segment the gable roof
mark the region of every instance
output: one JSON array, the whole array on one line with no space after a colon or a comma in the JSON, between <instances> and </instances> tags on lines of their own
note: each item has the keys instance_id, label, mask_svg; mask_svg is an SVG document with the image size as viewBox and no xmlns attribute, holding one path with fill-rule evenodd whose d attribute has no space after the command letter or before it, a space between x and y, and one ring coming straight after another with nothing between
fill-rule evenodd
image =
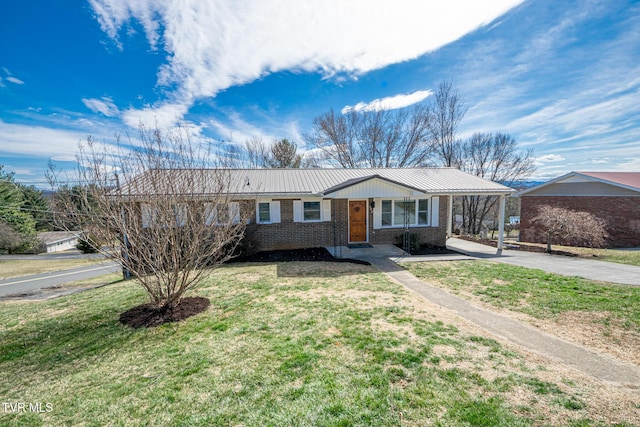
<instances>
[{"instance_id":1,"label":"gable roof","mask_svg":"<svg viewBox=\"0 0 640 427\"><path fill-rule=\"evenodd\" d=\"M605 184L633 191L640 192L640 172L576 172L574 171L537 186L524 190L516 194L517 198L528 193L534 192L554 184L573 181L578 178L583 180Z\"/></svg>"},{"instance_id":2,"label":"gable roof","mask_svg":"<svg viewBox=\"0 0 640 427\"><path fill-rule=\"evenodd\" d=\"M405 183L398 182L388 178L383 177L378 174L369 175L369 176L354 178L339 184L324 191L323 194L326 195L331 194L344 189L375 179L377 179L393 184L397 185L420 192L424 192L424 190L414 187Z\"/></svg>"},{"instance_id":3,"label":"gable roof","mask_svg":"<svg viewBox=\"0 0 640 427\"><path fill-rule=\"evenodd\" d=\"M247 196L278 196L282 197L323 196L376 178L420 192L433 195L466 194L492 195L509 194L515 192L508 187L469 174L454 168L368 168L366 169L215 169L193 170L155 170L146 172L123 186L121 191L132 196L170 194L180 191L180 182L185 182L196 174L202 174L203 189L197 195L215 194L216 185L224 181L229 193L236 197ZM152 187L148 178L152 173L156 182L166 183L160 191Z\"/></svg>"}]
</instances>

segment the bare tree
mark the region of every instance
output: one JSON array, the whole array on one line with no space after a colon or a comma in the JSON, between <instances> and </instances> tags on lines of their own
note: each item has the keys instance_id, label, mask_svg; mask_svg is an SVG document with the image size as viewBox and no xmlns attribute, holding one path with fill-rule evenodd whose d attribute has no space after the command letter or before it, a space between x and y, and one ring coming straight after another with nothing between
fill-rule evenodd
<instances>
[{"instance_id":1,"label":"bare tree","mask_svg":"<svg viewBox=\"0 0 640 427\"><path fill-rule=\"evenodd\" d=\"M266 163L268 156L269 150L267 146L260 137L253 137L244 142L242 149L244 156L244 162L247 167L252 168L261 168L266 167Z\"/></svg>"},{"instance_id":2,"label":"bare tree","mask_svg":"<svg viewBox=\"0 0 640 427\"><path fill-rule=\"evenodd\" d=\"M409 167L426 165L433 148L428 141L427 130L427 108L421 104L409 109L391 110L381 105L367 111L350 110L340 115L332 110L314 118L311 132L304 137L308 146L321 150L324 154L324 160L344 168L373 167Z\"/></svg>"},{"instance_id":3,"label":"bare tree","mask_svg":"<svg viewBox=\"0 0 640 427\"><path fill-rule=\"evenodd\" d=\"M85 144L81 144L77 159L79 166L74 181L78 181L83 191L60 191L55 199L56 223L63 228L70 223L75 223L98 241L108 245L99 249L122 266L124 272L133 276L147 292L152 303L160 311L170 311L180 304L186 292L196 286L214 268L230 258L243 235L246 223L240 216L238 204L229 198L230 176L224 169L213 169L209 157L180 130L170 132L140 129L139 141L129 141L128 146L136 147L127 151L122 143L112 149L89 138ZM58 179L59 174L51 173L48 178L54 187L59 188L65 184Z\"/></svg>"},{"instance_id":4,"label":"bare tree","mask_svg":"<svg viewBox=\"0 0 640 427\"><path fill-rule=\"evenodd\" d=\"M535 170L533 154L533 150L520 151L514 138L506 133L475 133L466 141L460 145L460 150L456 157L454 165L466 172L488 180L501 183L510 187L514 182L530 176ZM483 222L490 212L495 210L499 198L495 196L462 196L463 229L468 233L477 235L480 231Z\"/></svg>"},{"instance_id":5,"label":"bare tree","mask_svg":"<svg viewBox=\"0 0 640 427\"><path fill-rule=\"evenodd\" d=\"M587 212L569 210L564 208L548 206L543 206L539 208L537 216L531 219L532 223L537 224L547 237L547 252L551 252L552 240L557 240L559 244L563 244L571 246L576 246L598 248L604 247L609 236L605 229L607 222Z\"/></svg>"},{"instance_id":6,"label":"bare tree","mask_svg":"<svg viewBox=\"0 0 640 427\"><path fill-rule=\"evenodd\" d=\"M449 167L455 166L456 161L459 153L458 148L459 142L457 138L457 134L460 123L467 111L463 98L452 82L448 81L441 82L428 107L428 111L427 126L429 139L434 147L438 163L444 166Z\"/></svg>"}]
</instances>

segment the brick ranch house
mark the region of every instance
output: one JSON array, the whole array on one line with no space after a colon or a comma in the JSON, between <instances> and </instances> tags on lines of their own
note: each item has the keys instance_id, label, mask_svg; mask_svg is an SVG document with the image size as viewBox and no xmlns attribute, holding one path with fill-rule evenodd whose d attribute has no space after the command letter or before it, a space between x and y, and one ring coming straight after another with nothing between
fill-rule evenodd
<instances>
[{"instance_id":1,"label":"brick ranch house","mask_svg":"<svg viewBox=\"0 0 640 427\"><path fill-rule=\"evenodd\" d=\"M374 169L227 169L223 171L229 174L229 214L232 219L248 218L245 238L252 239L257 251L338 246L361 243L376 244L394 244L406 228L420 236L420 243L445 246L448 232L451 228L452 197L466 195L500 195L503 207L505 196L515 191L507 187L451 168L409 168L403 169L378 168ZM148 218L143 201L140 208L143 224ZM220 169L212 169L211 174L220 174Z\"/></svg>"},{"instance_id":2,"label":"brick ranch house","mask_svg":"<svg viewBox=\"0 0 640 427\"><path fill-rule=\"evenodd\" d=\"M537 230L531 219L535 217L540 206L546 205L591 213L607 222L607 231L611 236L610 246L615 247L635 247L640 246L640 172L572 172L516 194L521 200L520 241L543 243L547 241L543 233Z\"/></svg>"}]
</instances>

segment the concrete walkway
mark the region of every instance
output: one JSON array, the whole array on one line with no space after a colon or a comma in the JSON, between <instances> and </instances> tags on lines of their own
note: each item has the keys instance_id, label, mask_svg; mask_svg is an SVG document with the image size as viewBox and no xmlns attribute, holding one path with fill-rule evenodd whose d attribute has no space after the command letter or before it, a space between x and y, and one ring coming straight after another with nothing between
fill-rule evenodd
<instances>
[{"instance_id":1,"label":"concrete walkway","mask_svg":"<svg viewBox=\"0 0 640 427\"><path fill-rule=\"evenodd\" d=\"M456 238L449 238L447 242L447 248L474 258L487 259L493 261L526 267L540 269L547 272L570 276L575 276L593 280L637 286L640 286L640 267L589 259L515 250L504 249L501 256L496 255L496 248ZM420 261L422 257L397 258L399 262Z\"/></svg>"},{"instance_id":2,"label":"concrete walkway","mask_svg":"<svg viewBox=\"0 0 640 427\"><path fill-rule=\"evenodd\" d=\"M584 347L547 334L531 326L519 321L476 306L470 302L455 296L439 288L424 282L413 275L388 258L382 257L369 257L365 259L393 279L407 288L426 298L430 301L454 312L466 319L480 326L491 333L518 345L528 350L559 361L580 371L612 385L628 387L636 392L640 391L640 367L620 361L612 357L601 354Z\"/></svg>"}]
</instances>

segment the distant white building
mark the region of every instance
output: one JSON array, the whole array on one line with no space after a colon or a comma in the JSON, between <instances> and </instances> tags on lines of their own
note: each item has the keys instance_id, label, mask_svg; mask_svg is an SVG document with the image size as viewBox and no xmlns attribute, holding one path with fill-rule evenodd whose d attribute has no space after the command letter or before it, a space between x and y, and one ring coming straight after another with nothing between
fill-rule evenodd
<instances>
[{"instance_id":1,"label":"distant white building","mask_svg":"<svg viewBox=\"0 0 640 427\"><path fill-rule=\"evenodd\" d=\"M46 252L48 253L66 251L66 250L75 249L78 242L78 237L82 232L54 231L56 232L44 232L38 233L38 238L46 247Z\"/></svg>"}]
</instances>

